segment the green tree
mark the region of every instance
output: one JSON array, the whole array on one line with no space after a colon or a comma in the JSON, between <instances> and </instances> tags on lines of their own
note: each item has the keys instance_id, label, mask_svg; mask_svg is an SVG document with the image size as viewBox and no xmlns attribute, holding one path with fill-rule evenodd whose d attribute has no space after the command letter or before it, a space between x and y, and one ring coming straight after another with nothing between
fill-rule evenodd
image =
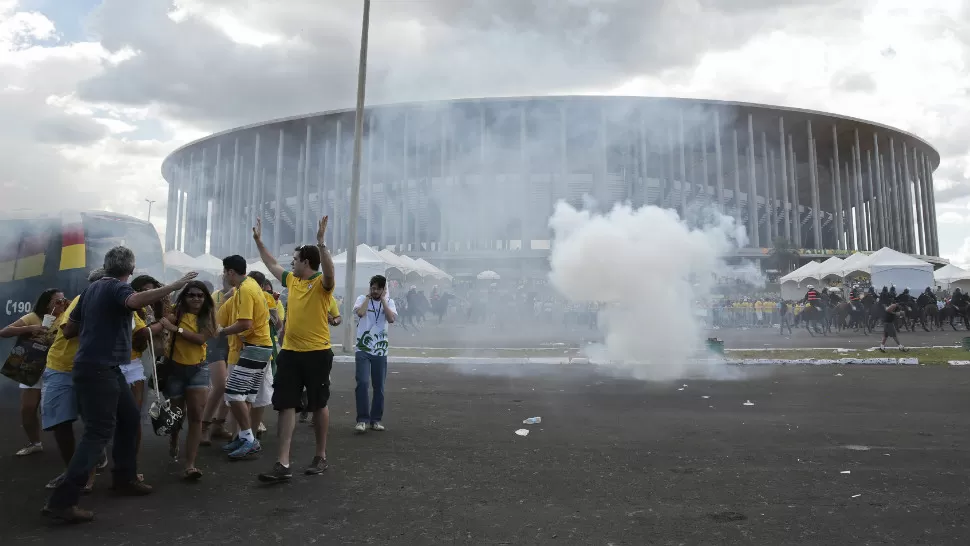
<instances>
[{"instance_id":1,"label":"green tree","mask_svg":"<svg viewBox=\"0 0 970 546\"><path fill-rule=\"evenodd\" d=\"M772 248L769 254L770 262L774 268L779 270L782 275L786 275L795 269L799 256L797 250L787 238L779 237L774 239Z\"/></svg>"}]
</instances>

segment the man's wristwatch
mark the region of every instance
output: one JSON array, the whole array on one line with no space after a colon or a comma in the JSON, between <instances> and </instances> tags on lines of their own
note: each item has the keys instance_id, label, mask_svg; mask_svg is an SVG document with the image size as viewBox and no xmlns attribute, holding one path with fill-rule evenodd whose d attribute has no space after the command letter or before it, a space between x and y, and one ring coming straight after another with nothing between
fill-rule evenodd
<instances>
[{"instance_id":1,"label":"man's wristwatch","mask_svg":"<svg viewBox=\"0 0 970 546\"><path fill-rule=\"evenodd\" d=\"M183 334L184 332L184 328L180 327L177 329L177 333L179 334Z\"/></svg>"}]
</instances>

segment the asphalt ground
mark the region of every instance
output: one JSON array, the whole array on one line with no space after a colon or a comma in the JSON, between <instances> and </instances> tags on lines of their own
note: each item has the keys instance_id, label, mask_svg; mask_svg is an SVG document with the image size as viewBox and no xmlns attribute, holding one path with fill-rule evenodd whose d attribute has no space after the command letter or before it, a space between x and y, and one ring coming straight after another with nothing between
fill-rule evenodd
<instances>
[{"instance_id":1,"label":"asphalt ground","mask_svg":"<svg viewBox=\"0 0 970 546\"><path fill-rule=\"evenodd\" d=\"M260 460L229 464L215 447L204 451L199 464L205 475L198 485L179 482L179 466L168 462L165 440L147 434L140 468L157 491L150 497L122 499L111 496L106 475L81 505L98 511L97 521L76 527L47 523L38 515L47 495L42 486L61 469L51 436L45 435L46 452L23 459L11 455L22 443L15 410L7 402L0 425L0 544L69 544L73 546L143 544L549 544L830 545L834 544L965 545L970 534L969 405L970 369L939 367L786 367L750 370L747 378L731 381L690 380L659 384L605 376L581 366L508 366L458 370L440 365L392 365L388 380L387 432L353 435L353 371L349 365L336 365L327 473L311 478L297 474L289 484L259 485L255 477L274 463L273 423ZM303 466L312 456L312 433L307 425L299 425L293 460ZM540 425L522 425L523 418L541 416ZM514 433L521 427L531 431L525 438Z\"/></svg>"}]
</instances>

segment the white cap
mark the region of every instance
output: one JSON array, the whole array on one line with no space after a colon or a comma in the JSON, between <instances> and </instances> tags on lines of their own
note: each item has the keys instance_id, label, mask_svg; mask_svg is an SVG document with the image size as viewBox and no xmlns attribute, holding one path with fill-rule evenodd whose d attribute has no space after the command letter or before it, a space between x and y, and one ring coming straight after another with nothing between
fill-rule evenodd
<instances>
[{"instance_id":1,"label":"white cap","mask_svg":"<svg viewBox=\"0 0 970 546\"><path fill-rule=\"evenodd\" d=\"M814 289L814 286L812 285L808 285L807 288L810 289Z\"/></svg>"}]
</instances>

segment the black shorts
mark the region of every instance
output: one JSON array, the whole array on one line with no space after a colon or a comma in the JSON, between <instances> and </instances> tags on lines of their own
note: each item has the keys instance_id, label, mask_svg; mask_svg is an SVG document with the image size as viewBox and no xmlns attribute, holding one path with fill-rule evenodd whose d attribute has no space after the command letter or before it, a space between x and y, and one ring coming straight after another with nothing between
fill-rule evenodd
<instances>
[{"instance_id":1,"label":"black shorts","mask_svg":"<svg viewBox=\"0 0 970 546\"><path fill-rule=\"evenodd\" d=\"M884 325L884 337L897 337L897 331L894 323L886 322Z\"/></svg>"},{"instance_id":2,"label":"black shorts","mask_svg":"<svg viewBox=\"0 0 970 546\"><path fill-rule=\"evenodd\" d=\"M275 410L295 409L299 411L313 411L326 408L330 394L330 376L332 369L334 355L331 349L306 352L298 352L284 349L279 352L276 362L276 373L274 377L274 393L272 399ZM304 406L303 393L305 388L307 395Z\"/></svg>"}]
</instances>

